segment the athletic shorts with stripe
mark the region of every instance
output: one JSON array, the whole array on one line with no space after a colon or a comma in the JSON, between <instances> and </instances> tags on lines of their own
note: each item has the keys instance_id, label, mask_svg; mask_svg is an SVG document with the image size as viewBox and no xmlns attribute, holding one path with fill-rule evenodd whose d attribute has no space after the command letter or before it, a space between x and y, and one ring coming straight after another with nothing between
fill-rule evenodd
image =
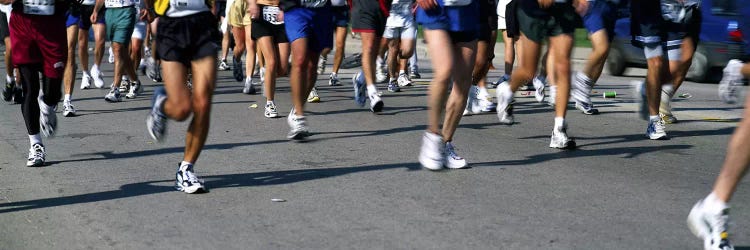
<instances>
[{"instance_id":1,"label":"athletic shorts with stripe","mask_svg":"<svg viewBox=\"0 0 750 250\"><path fill-rule=\"evenodd\" d=\"M14 9L11 16L9 27L12 51L12 59L14 66L32 64L41 64L43 68L43 73L45 77L52 78L62 78L65 64L67 57L67 36L65 26L66 15L62 14L51 15L49 16L23 14L21 10Z\"/></svg>"},{"instance_id":2,"label":"athletic shorts with stripe","mask_svg":"<svg viewBox=\"0 0 750 250\"><path fill-rule=\"evenodd\" d=\"M468 42L478 39L480 26L479 13L479 6L478 1L474 0L469 4L464 6L445 6L444 0L437 0L438 6L432 9L426 11L420 7L417 8L416 15L416 19L417 23L422 25L424 29L437 30L444 30L448 32L453 43Z\"/></svg>"}]
</instances>

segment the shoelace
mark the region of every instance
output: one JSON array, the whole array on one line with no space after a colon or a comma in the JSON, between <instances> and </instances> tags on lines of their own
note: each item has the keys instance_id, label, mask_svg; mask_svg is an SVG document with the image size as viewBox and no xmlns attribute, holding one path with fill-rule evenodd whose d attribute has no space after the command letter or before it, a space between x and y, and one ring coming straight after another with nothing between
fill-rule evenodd
<instances>
[{"instance_id":1,"label":"shoelace","mask_svg":"<svg viewBox=\"0 0 750 250\"><path fill-rule=\"evenodd\" d=\"M665 125L664 121L660 119L661 120L657 120L659 121L654 122L654 131L657 133L664 133L665 131Z\"/></svg>"},{"instance_id":2,"label":"shoelace","mask_svg":"<svg viewBox=\"0 0 750 250\"><path fill-rule=\"evenodd\" d=\"M451 144L447 144L445 148L446 153L448 156L449 157L456 160L462 160L463 158L459 156L458 156L456 152L457 148Z\"/></svg>"},{"instance_id":3,"label":"shoelace","mask_svg":"<svg viewBox=\"0 0 750 250\"><path fill-rule=\"evenodd\" d=\"M37 145L36 145L30 150L29 157L31 159L40 159L44 157L44 151L42 147Z\"/></svg>"}]
</instances>

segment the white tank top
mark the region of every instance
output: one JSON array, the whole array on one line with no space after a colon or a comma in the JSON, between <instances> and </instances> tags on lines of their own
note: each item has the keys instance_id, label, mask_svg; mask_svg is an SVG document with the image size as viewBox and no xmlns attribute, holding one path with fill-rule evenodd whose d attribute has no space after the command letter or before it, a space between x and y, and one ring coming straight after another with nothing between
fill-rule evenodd
<instances>
[{"instance_id":1,"label":"white tank top","mask_svg":"<svg viewBox=\"0 0 750 250\"><path fill-rule=\"evenodd\" d=\"M23 0L23 13L27 14L36 15L54 15L55 11L55 0Z\"/></svg>"},{"instance_id":2,"label":"white tank top","mask_svg":"<svg viewBox=\"0 0 750 250\"><path fill-rule=\"evenodd\" d=\"M210 8L206 4L205 0L169 0L169 4L170 4L169 8L166 12L166 16L171 17L181 17L199 13L202 12L210 11Z\"/></svg>"},{"instance_id":3,"label":"white tank top","mask_svg":"<svg viewBox=\"0 0 750 250\"><path fill-rule=\"evenodd\" d=\"M105 7L108 8L118 8L131 6L135 5L134 1L132 0L105 0Z\"/></svg>"}]
</instances>

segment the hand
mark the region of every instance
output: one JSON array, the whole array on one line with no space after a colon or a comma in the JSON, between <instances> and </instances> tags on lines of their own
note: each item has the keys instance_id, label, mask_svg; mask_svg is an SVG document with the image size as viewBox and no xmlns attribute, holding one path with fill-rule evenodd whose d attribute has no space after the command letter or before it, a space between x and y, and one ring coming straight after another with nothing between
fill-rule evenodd
<instances>
[{"instance_id":1,"label":"hand","mask_svg":"<svg viewBox=\"0 0 750 250\"><path fill-rule=\"evenodd\" d=\"M437 0L417 0L417 5L423 9L426 10L432 9L437 7L438 5L436 1Z\"/></svg>"},{"instance_id":2,"label":"hand","mask_svg":"<svg viewBox=\"0 0 750 250\"><path fill-rule=\"evenodd\" d=\"M147 21L148 19L148 11L144 9L141 9L139 15L138 19L142 21Z\"/></svg>"},{"instance_id":3,"label":"hand","mask_svg":"<svg viewBox=\"0 0 750 250\"><path fill-rule=\"evenodd\" d=\"M94 11L90 17L90 20L92 24L95 24L98 18L98 12L96 11Z\"/></svg>"},{"instance_id":4,"label":"hand","mask_svg":"<svg viewBox=\"0 0 750 250\"><path fill-rule=\"evenodd\" d=\"M576 12L581 16L583 16L588 13L589 5L589 4L588 0L577 0L573 2L573 6L574 6Z\"/></svg>"},{"instance_id":5,"label":"hand","mask_svg":"<svg viewBox=\"0 0 750 250\"><path fill-rule=\"evenodd\" d=\"M146 10L146 20L148 24L152 23L155 19L156 18L155 13L151 8L150 10Z\"/></svg>"},{"instance_id":6,"label":"hand","mask_svg":"<svg viewBox=\"0 0 750 250\"><path fill-rule=\"evenodd\" d=\"M259 9L257 4L253 3L252 4L248 4L246 11L247 15L250 15L251 19L258 19L259 17Z\"/></svg>"},{"instance_id":7,"label":"hand","mask_svg":"<svg viewBox=\"0 0 750 250\"><path fill-rule=\"evenodd\" d=\"M538 0L539 6L543 9L549 8L554 2L554 0Z\"/></svg>"}]
</instances>

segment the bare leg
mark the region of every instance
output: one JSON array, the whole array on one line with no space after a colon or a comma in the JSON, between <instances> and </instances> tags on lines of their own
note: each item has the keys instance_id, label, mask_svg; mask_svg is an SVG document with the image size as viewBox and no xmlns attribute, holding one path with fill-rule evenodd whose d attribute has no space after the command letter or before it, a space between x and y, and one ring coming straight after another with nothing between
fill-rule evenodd
<instances>
[{"instance_id":1,"label":"bare leg","mask_svg":"<svg viewBox=\"0 0 750 250\"><path fill-rule=\"evenodd\" d=\"M76 50L76 46L78 38L78 25L72 25L67 28L67 40L68 54L63 78L64 88L64 92L66 97L73 94L73 90L75 82L76 69L75 58Z\"/></svg>"},{"instance_id":2,"label":"bare leg","mask_svg":"<svg viewBox=\"0 0 750 250\"><path fill-rule=\"evenodd\" d=\"M571 80L570 73L570 59L573 42L573 38L572 34L564 34L553 37L550 37L550 47L554 47L555 49L551 51L550 55L553 55L554 61L552 61L554 68L554 76L557 86L557 93L555 103L555 117L560 118L564 118L566 114L568 101L570 94L570 84Z\"/></svg>"},{"instance_id":3,"label":"bare leg","mask_svg":"<svg viewBox=\"0 0 750 250\"><path fill-rule=\"evenodd\" d=\"M338 73L339 69L344 57L345 49L345 44L347 33L347 27L336 27L335 34L335 48L336 46L335 52L332 73Z\"/></svg>"},{"instance_id":4,"label":"bare leg","mask_svg":"<svg viewBox=\"0 0 750 250\"><path fill-rule=\"evenodd\" d=\"M295 40L291 43L292 57L292 63L290 73L290 81L292 100L296 116L304 116L304 105L306 102L307 97L309 93L307 90L308 87L306 74L309 69L305 68L310 65L307 55L308 46L307 42L308 38L300 38Z\"/></svg>"},{"instance_id":5,"label":"bare leg","mask_svg":"<svg viewBox=\"0 0 750 250\"><path fill-rule=\"evenodd\" d=\"M522 85L532 80L532 78L536 72L541 48L540 44L527 38L526 36L522 34L519 40L520 56L521 57L519 61L520 67L513 71L510 82L511 90L514 92Z\"/></svg>"},{"instance_id":6,"label":"bare leg","mask_svg":"<svg viewBox=\"0 0 750 250\"><path fill-rule=\"evenodd\" d=\"M450 37L446 31L442 30L432 30L426 29L424 32L425 38L430 41L427 45L429 50L427 51L436 52L430 54L432 60L433 78L430 84L428 95L428 125L427 130L432 133L442 135L441 127L442 115L447 98L448 84L451 84L451 76L455 61L454 56L455 51L452 49L452 45Z\"/></svg>"},{"instance_id":7,"label":"bare leg","mask_svg":"<svg viewBox=\"0 0 750 250\"><path fill-rule=\"evenodd\" d=\"M378 49L377 45L379 45L381 38L375 36L375 33L361 32L362 48L362 68L367 86L376 84L375 70L376 72L376 58L378 54Z\"/></svg>"},{"instance_id":8,"label":"bare leg","mask_svg":"<svg viewBox=\"0 0 750 250\"><path fill-rule=\"evenodd\" d=\"M278 52L275 44L271 36L264 36L257 40L259 51L263 52L266 67L265 76L264 89L264 94L268 102L269 101L274 101L276 84Z\"/></svg>"},{"instance_id":9,"label":"bare leg","mask_svg":"<svg viewBox=\"0 0 750 250\"><path fill-rule=\"evenodd\" d=\"M185 153L183 161L194 163L196 162L201 152L206 140L208 134L210 122L211 101L216 81L216 60L215 56L209 56L191 62L193 88L191 92L192 94L186 97L192 99L192 120L189 126L186 138L186 142ZM182 86L185 86L183 81Z\"/></svg>"},{"instance_id":10,"label":"bare leg","mask_svg":"<svg viewBox=\"0 0 750 250\"><path fill-rule=\"evenodd\" d=\"M477 42L473 41L465 43L459 43L453 46L454 54L454 66L452 70L454 81L452 91L447 101L445 119L443 126L443 135L446 142L451 142L461 119L467 101L469 89L471 85L471 70L476 67L473 63L475 61ZM486 66L486 59L484 63Z\"/></svg>"}]
</instances>

